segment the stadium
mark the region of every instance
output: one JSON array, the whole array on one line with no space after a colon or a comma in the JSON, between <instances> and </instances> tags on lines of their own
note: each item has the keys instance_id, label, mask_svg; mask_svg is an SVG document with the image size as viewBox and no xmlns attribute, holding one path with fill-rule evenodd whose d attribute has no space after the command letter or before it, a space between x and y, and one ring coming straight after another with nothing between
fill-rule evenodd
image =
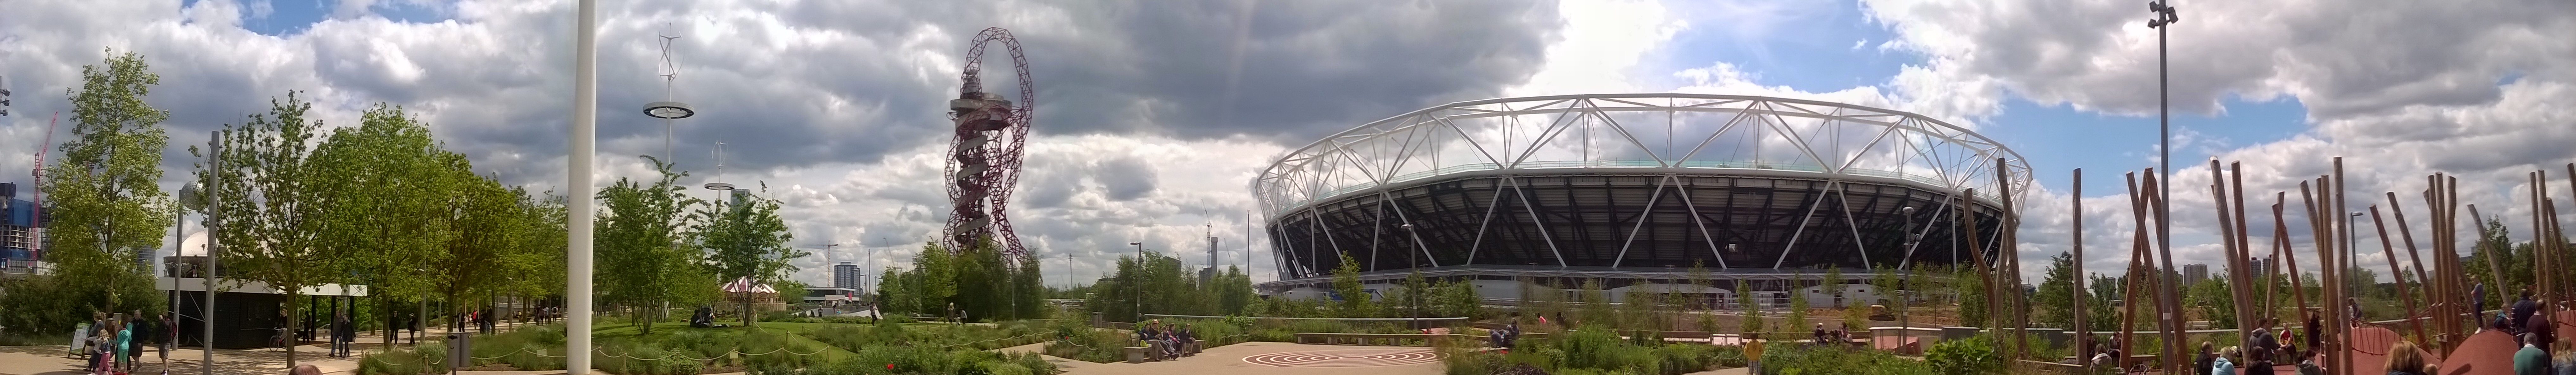
<instances>
[{"instance_id":1,"label":"stadium","mask_svg":"<svg viewBox=\"0 0 2576 375\"><path fill-rule=\"evenodd\" d=\"M2002 195L2026 191L2031 183L2027 162L2004 146L1969 130L1918 114L1839 103L1754 96L1686 94L1601 94L1506 98L1461 102L1423 109L1354 127L1281 156L1252 182L1282 280L1259 285L1264 292L1290 298L1330 298L1332 273L1349 259L1372 294L1417 271L1431 279L1474 280L1479 294L1490 299L1542 298L1548 287L1597 282L1605 289L1699 294L1709 298L1734 298L1733 281L1746 281L1755 298L1784 301L1789 290L1815 293L1828 270L1839 269L1847 281L1867 280L1873 272L1968 264L1982 251L1994 255L2014 200ZM1696 265L1724 288L1687 286ZM1864 286L1852 298L1874 298Z\"/></svg>"}]
</instances>

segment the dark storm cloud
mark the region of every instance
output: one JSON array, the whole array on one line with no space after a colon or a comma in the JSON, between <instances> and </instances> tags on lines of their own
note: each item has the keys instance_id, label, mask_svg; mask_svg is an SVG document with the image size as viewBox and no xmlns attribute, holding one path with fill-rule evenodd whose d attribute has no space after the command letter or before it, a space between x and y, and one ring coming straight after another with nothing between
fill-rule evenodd
<instances>
[{"instance_id":1,"label":"dark storm cloud","mask_svg":"<svg viewBox=\"0 0 2576 375\"><path fill-rule=\"evenodd\" d=\"M1101 185L1107 198L1114 201L1123 201L1142 198L1156 189L1157 175L1150 164L1140 159L1130 157L1114 159L1102 162L1092 177Z\"/></svg>"},{"instance_id":2,"label":"dark storm cloud","mask_svg":"<svg viewBox=\"0 0 2576 375\"><path fill-rule=\"evenodd\" d=\"M657 34L681 35L674 58L681 71L673 96L696 107L700 116L676 122L674 161L703 178L711 175L713 143L724 142L727 168L743 172L839 162L873 162L896 150L947 142L944 100L954 96L967 38L986 26L1008 27L1020 36L1041 85L1038 134L1154 134L1193 140L1245 136L1297 144L1362 122L1441 102L1488 97L1530 75L1558 25L1553 6L1530 2L1401 2L1327 1L1218 2L1140 1L1062 3L999 1L919 2L622 2L602 9L600 39L599 159L631 162L639 154L662 154L662 122L641 115L642 104L665 99ZM230 1L200 1L183 10L174 2L135 2L109 8L50 2L21 2L3 27L12 63L53 61L68 68L9 67L25 113L37 112L28 97L51 93L77 75L76 64L95 63L101 45L146 53L166 79L152 102L173 112L167 167L187 169L183 145L201 143L206 132L266 110L267 98L302 89L333 125L355 125L355 112L377 102L402 106L431 124L438 137L508 183L554 185L561 171L569 83L569 3L459 2L449 23L415 24L362 16L328 19L295 36L262 36L234 27L245 10ZM1007 55L999 47L986 54L992 91L1012 92Z\"/></svg>"},{"instance_id":3,"label":"dark storm cloud","mask_svg":"<svg viewBox=\"0 0 2576 375\"><path fill-rule=\"evenodd\" d=\"M955 94L955 73L968 37L984 26L1011 27L1021 40L1039 86L1038 134L1124 133L1166 134L1189 139L1245 135L1297 144L1371 120L1436 103L1491 96L1533 72L1556 23L1552 7L1533 3L1237 2L1128 1L1038 6L1004 2L927 2L859 6L807 3L778 13L773 25L700 25L692 29L698 40L683 39L681 95L702 113L678 125L683 169L705 169L711 142L727 142L727 165L739 168L767 168L837 161L870 162L891 150L947 141L944 101ZM658 81L647 64L621 64L603 70L603 85L647 89L603 92L603 105L659 100ZM602 137L658 138L659 122L639 116L602 116ZM768 49L759 41L791 37L778 30L847 34L870 40ZM988 92L1015 92L1007 53L996 45L985 54ZM630 43L622 55L639 61L654 58L644 44ZM1137 184L1114 184L1115 197L1135 197ZM1231 64L1237 47L1243 52L1239 69Z\"/></svg>"}]
</instances>

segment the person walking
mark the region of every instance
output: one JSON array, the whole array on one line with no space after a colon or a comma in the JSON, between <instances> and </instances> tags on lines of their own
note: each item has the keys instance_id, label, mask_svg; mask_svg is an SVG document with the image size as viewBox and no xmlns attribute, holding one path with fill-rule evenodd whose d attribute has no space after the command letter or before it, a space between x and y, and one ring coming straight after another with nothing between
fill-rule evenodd
<instances>
[{"instance_id":1,"label":"person walking","mask_svg":"<svg viewBox=\"0 0 2576 375\"><path fill-rule=\"evenodd\" d=\"M2513 355L2515 375L2552 375L2551 362L2546 350L2554 345L2554 333L2548 316L2533 316L2526 323L2523 347Z\"/></svg>"},{"instance_id":2,"label":"person walking","mask_svg":"<svg viewBox=\"0 0 2576 375\"><path fill-rule=\"evenodd\" d=\"M176 311L163 313L159 322L160 330L155 337L161 341L158 352L166 369L170 347L177 345L178 329L176 325Z\"/></svg>"},{"instance_id":3,"label":"person walking","mask_svg":"<svg viewBox=\"0 0 2576 375\"><path fill-rule=\"evenodd\" d=\"M104 321L93 329L91 343L88 348L91 366L90 372L94 375L103 375L113 371L112 366L114 362L109 348L113 341L113 330L108 325L109 321Z\"/></svg>"},{"instance_id":4,"label":"person walking","mask_svg":"<svg viewBox=\"0 0 2576 375\"><path fill-rule=\"evenodd\" d=\"M114 373L122 375L130 372L132 361L130 346L133 340L132 317L120 315L115 320L112 327L114 334L111 345L107 347L108 352L114 359Z\"/></svg>"},{"instance_id":5,"label":"person walking","mask_svg":"<svg viewBox=\"0 0 2576 375\"><path fill-rule=\"evenodd\" d=\"M1747 360L1749 372L1754 374L1758 374L1762 373L1762 357L1765 344L1759 332L1748 332L1744 334L1744 354Z\"/></svg>"},{"instance_id":6,"label":"person walking","mask_svg":"<svg viewBox=\"0 0 2576 375\"><path fill-rule=\"evenodd\" d=\"M2532 299L2532 292L2527 288L2520 293L2520 299L2512 304L2509 315L2509 327L2513 329L2527 328L2527 323L2537 311L2539 306L2537 302ZM2513 332L2517 334L2527 333L2527 332Z\"/></svg>"},{"instance_id":7,"label":"person walking","mask_svg":"<svg viewBox=\"0 0 2576 375\"><path fill-rule=\"evenodd\" d=\"M2215 365L2215 353L2210 342L2204 341L2194 353L2194 360L2192 369L2186 373L2205 374L2209 374L2209 370Z\"/></svg>"}]
</instances>

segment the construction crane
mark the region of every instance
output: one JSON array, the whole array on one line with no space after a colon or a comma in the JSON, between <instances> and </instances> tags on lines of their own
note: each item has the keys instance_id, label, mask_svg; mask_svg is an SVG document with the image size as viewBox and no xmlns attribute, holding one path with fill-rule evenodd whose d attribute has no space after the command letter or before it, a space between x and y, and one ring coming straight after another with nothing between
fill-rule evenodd
<instances>
[{"instance_id":1,"label":"construction crane","mask_svg":"<svg viewBox=\"0 0 2576 375\"><path fill-rule=\"evenodd\" d=\"M1025 139L1029 131L1034 104L1034 88L1027 62L1020 45L1006 29L987 28L974 37L967 53L960 96L949 103L954 127L954 138L945 169L953 212L946 224L942 243L948 251L957 252L990 242L1005 255L1006 261L1018 264L1030 256L1012 229L1006 213L1009 199L1019 176ZM983 55L988 45L996 42L1006 48L1014 65L1020 95L1017 104L997 94L983 91L981 76Z\"/></svg>"},{"instance_id":2,"label":"construction crane","mask_svg":"<svg viewBox=\"0 0 2576 375\"><path fill-rule=\"evenodd\" d=\"M47 151L52 147L51 138L58 124L59 118L59 111L53 114L42 142L38 145L31 174L34 186L30 190L32 207L31 212L33 225L31 229L38 240L43 241L48 224L43 212L45 204L43 199L46 156ZM42 261L44 253L40 251L35 253L33 257L35 261ZM40 248L49 247L39 244Z\"/></svg>"}]
</instances>

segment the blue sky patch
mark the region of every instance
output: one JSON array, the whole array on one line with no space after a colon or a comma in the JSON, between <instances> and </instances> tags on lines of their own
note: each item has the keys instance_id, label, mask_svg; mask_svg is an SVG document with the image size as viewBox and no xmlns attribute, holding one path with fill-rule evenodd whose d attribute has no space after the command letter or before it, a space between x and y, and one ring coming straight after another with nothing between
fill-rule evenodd
<instances>
[{"instance_id":1,"label":"blue sky patch","mask_svg":"<svg viewBox=\"0 0 2576 375\"><path fill-rule=\"evenodd\" d=\"M340 5L338 1L330 0L242 0L241 4L243 20L242 27L255 33L272 36L286 36L300 34L310 29L312 25L331 19ZM433 23L447 20L449 3L418 4L404 1L382 1L369 6L363 14L353 15L357 17L376 16L399 22L414 23ZM182 10L193 5L202 0L183 0Z\"/></svg>"}]
</instances>

